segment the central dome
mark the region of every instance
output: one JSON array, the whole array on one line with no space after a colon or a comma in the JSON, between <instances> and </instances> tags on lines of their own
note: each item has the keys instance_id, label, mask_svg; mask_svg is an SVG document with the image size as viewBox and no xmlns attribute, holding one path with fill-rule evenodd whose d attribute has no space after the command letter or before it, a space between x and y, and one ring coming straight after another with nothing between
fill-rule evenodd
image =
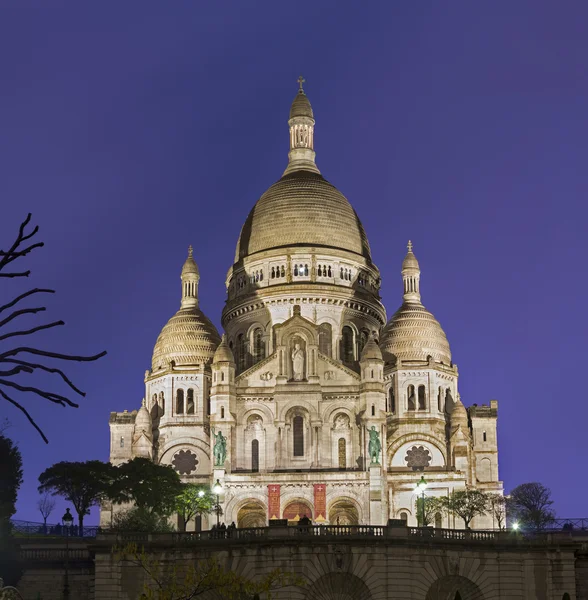
<instances>
[{"instance_id":1,"label":"central dome","mask_svg":"<svg viewBox=\"0 0 588 600\"><path fill-rule=\"evenodd\" d=\"M264 193L249 214L242 229L236 248L235 262L249 255L271 249L292 246L311 246L342 249L362 256L371 261L369 244L363 227L356 213L344 195L318 173L305 170L294 170L284 176Z\"/></svg>"}]
</instances>

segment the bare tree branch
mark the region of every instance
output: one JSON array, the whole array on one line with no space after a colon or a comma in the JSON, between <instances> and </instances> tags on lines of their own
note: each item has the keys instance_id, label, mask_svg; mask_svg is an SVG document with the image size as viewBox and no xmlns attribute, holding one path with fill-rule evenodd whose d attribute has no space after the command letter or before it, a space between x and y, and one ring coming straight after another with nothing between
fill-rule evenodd
<instances>
[{"instance_id":1,"label":"bare tree branch","mask_svg":"<svg viewBox=\"0 0 588 600\"><path fill-rule=\"evenodd\" d=\"M20 347L0 354L0 360L24 352L56 359L83 362L95 361L107 354L106 350L94 356L87 357L71 355L67 355L40 350L28 347Z\"/></svg>"},{"instance_id":2,"label":"bare tree branch","mask_svg":"<svg viewBox=\"0 0 588 600\"><path fill-rule=\"evenodd\" d=\"M77 408L80 406L66 397L59 394L44 391L34 387L26 386L22 386L14 382L4 379L0 379L0 385L5 385L23 392L29 392L34 393L52 402L63 406L68 405Z\"/></svg>"},{"instance_id":3,"label":"bare tree branch","mask_svg":"<svg viewBox=\"0 0 588 600\"><path fill-rule=\"evenodd\" d=\"M39 433L46 444L48 444L48 440L40 428L33 419L25 408L17 402L11 398L0 389L0 394L3 398L23 412L29 421L33 426Z\"/></svg>"},{"instance_id":4,"label":"bare tree branch","mask_svg":"<svg viewBox=\"0 0 588 600\"><path fill-rule=\"evenodd\" d=\"M17 277L27 277L31 274L29 269L28 271L16 273L4 273L0 272L0 277L12 278Z\"/></svg>"},{"instance_id":5,"label":"bare tree branch","mask_svg":"<svg viewBox=\"0 0 588 600\"><path fill-rule=\"evenodd\" d=\"M0 307L0 313L18 303L21 300L27 297L36 293L55 293L55 291L50 289L35 288L24 293L17 297L9 303L5 305Z\"/></svg>"},{"instance_id":6,"label":"bare tree branch","mask_svg":"<svg viewBox=\"0 0 588 600\"><path fill-rule=\"evenodd\" d=\"M66 376L64 372L57 368L51 368L44 365L35 363L31 363L27 361L23 361L15 359L5 359L0 362L16 364L22 365L31 369L26 372L33 372L34 369L38 369L42 370L46 372L53 373L60 375L64 382L73 390L81 396L85 397L85 393L77 388L70 379Z\"/></svg>"},{"instance_id":7,"label":"bare tree branch","mask_svg":"<svg viewBox=\"0 0 588 600\"><path fill-rule=\"evenodd\" d=\"M22 309L15 311L10 315L2 321L0 321L0 327L2 327L8 323L12 320L24 314L36 314L44 311L47 309L44 307L38 307L34 308Z\"/></svg>"},{"instance_id":8,"label":"bare tree branch","mask_svg":"<svg viewBox=\"0 0 588 600\"><path fill-rule=\"evenodd\" d=\"M38 326L29 330L21 331L11 332L0 337L0 342L11 337L19 336L28 335L35 333L39 331L66 324L62 320L47 324Z\"/></svg>"},{"instance_id":9,"label":"bare tree branch","mask_svg":"<svg viewBox=\"0 0 588 600\"><path fill-rule=\"evenodd\" d=\"M26 366L18 366L8 371L0 371L0 377L7 377L15 375L21 372L33 373L33 369L25 367Z\"/></svg>"}]
</instances>

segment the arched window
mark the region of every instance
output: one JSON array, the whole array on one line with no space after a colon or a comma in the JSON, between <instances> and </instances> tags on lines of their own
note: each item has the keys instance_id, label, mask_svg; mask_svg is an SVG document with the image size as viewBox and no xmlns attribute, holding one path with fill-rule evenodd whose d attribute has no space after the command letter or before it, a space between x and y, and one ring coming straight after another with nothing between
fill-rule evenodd
<instances>
[{"instance_id":1,"label":"arched window","mask_svg":"<svg viewBox=\"0 0 588 600\"><path fill-rule=\"evenodd\" d=\"M194 391L191 387L187 391L187 400L186 413L189 414L193 415L195 412L194 395Z\"/></svg>"},{"instance_id":2,"label":"arched window","mask_svg":"<svg viewBox=\"0 0 588 600\"><path fill-rule=\"evenodd\" d=\"M362 329L360 333L359 340L359 344L358 353L361 357L361 353L367 342L369 337L369 333L366 329Z\"/></svg>"},{"instance_id":3,"label":"arched window","mask_svg":"<svg viewBox=\"0 0 588 600\"><path fill-rule=\"evenodd\" d=\"M282 264L281 269L281 277L285 277L285 268Z\"/></svg>"},{"instance_id":4,"label":"arched window","mask_svg":"<svg viewBox=\"0 0 588 600\"><path fill-rule=\"evenodd\" d=\"M416 408L415 389L413 385L409 385L407 389L407 410L410 411L414 411Z\"/></svg>"},{"instance_id":5,"label":"arched window","mask_svg":"<svg viewBox=\"0 0 588 600\"><path fill-rule=\"evenodd\" d=\"M225 410L224 406L222 406L220 411L220 415L221 419L224 419L225 415Z\"/></svg>"},{"instance_id":6,"label":"arched window","mask_svg":"<svg viewBox=\"0 0 588 600\"><path fill-rule=\"evenodd\" d=\"M446 413L450 413L452 409L453 405L453 401L451 393L449 388L446 389L445 398L445 404L444 408Z\"/></svg>"},{"instance_id":7,"label":"arched window","mask_svg":"<svg viewBox=\"0 0 588 600\"><path fill-rule=\"evenodd\" d=\"M442 389L443 388L439 387L438 392L438 410L439 412L443 412L443 394Z\"/></svg>"},{"instance_id":8,"label":"arched window","mask_svg":"<svg viewBox=\"0 0 588 600\"><path fill-rule=\"evenodd\" d=\"M438 512L435 515L435 528L442 528L442 514Z\"/></svg>"},{"instance_id":9,"label":"arched window","mask_svg":"<svg viewBox=\"0 0 588 600\"><path fill-rule=\"evenodd\" d=\"M400 515L400 519L406 523L407 523L408 519L408 514L405 512L401 512Z\"/></svg>"},{"instance_id":10,"label":"arched window","mask_svg":"<svg viewBox=\"0 0 588 600\"><path fill-rule=\"evenodd\" d=\"M328 323L323 323L319 325L319 352L329 357L332 357L332 326Z\"/></svg>"},{"instance_id":11,"label":"arched window","mask_svg":"<svg viewBox=\"0 0 588 600\"><path fill-rule=\"evenodd\" d=\"M328 277L332 277L332 273L331 266L328 266Z\"/></svg>"},{"instance_id":12,"label":"arched window","mask_svg":"<svg viewBox=\"0 0 588 600\"><path fill-rule=\"evenodd\" d=\"M221 371L221 382L224 382L225 376L224 377L224 372Z\"/></svg>"},{"instance_id":13,"label":"arched window","mask_svg":"<svg viewBox=\"0 0 588 600\"><path fill-rule=\"evenodd\" d=\"M389 402L388 411L391 413L395 413L395 401L394 384L392 384L389 390Z\"/></svg>"},{"instance_id":14,"label":"arched window","mask_svg":"<svg viewBox=\"0 0 588 600\"><path fill-rule=\"evenodd\" d=\"M418 387L418 406L419 410L426 410L426 390L424 385L422 385Z\"/></svg>"},{"instance_id":15,"label":"arched window","mask_svg":"<svg viewBox=\"0 0 588 600\"><path fill-rule=\"evenodd\" d=\"M344 277L344 271L342 266L340 269L340 279L343 279Z\"/></svg>"},{"instance_id":16,"label":"arched window","mask_svg":"<svg viewBox=\"0 0 588 600\"><path fill-rule=\"evenodd\" d=\"M348 326L344 326L342 330L341 349L341 360L344 362L350 363L354 362L355 358L354 345L354 333L352 328Z\"/></svg>"},{"instance_id":17,"label":"arched window","mask_svg":"<svg viewBox=\"0 0 588 600\"><path fill-rule=\"evenodd\" d=\"M375 406L376 405L372 404L371 409L371 415L374 416L375 416Z\"/></svg>"},{"instance_id":18,"label":"arched window","mask_svg":"<svg viewBox=\"0 0 588 600\"><path fill-rule=\"evenodd\" d=\"M120 438L120 447L123 448L124 446L124 438L122 435Z\"/></svg>"},{"instance_id":19,"label":"arched window","mask_svg":"<svg viewBox=\"0 0 588 600\"><path fill-rule=\"evenodd\" d=\"M339 438L338 443L338 463L339 469L346 469L346 442L345 438Z\"/></svg>"},{"instance_id":20,"label":"arched window","mask_svg":"<svg viewBox=\"0 0 588 600\"><path fill-rule=\"evenodd\" d=\"M322 266L320 265L318 265L318 276L321 277L322 275Z\"/></svg>"},{"instance_id":21,"label":"arched window","mask_svg":"<svg viewBox=\"0 0 588 600\"><path fill-rule=\"evenodd\" d=\"M296 263L294 266L294 276L298 276L298 266Z\"/></svg>"},{"instance_id":22,"label":"arched window","mask_svg":"<svg viewBox=\"0 0 588 600\"><path fill-rule=\"evenodd\" d=\"M293 454L295 457L300 456L304 456L304 422L303 417L298 415L294 417L293 422Z\"/></svg>"},{"instance_id":23,"label":"arched window","mask_svg":"<svg viewBox=\"0 0 588 600\"><path fill-rule=\"evenodd\" d=\"M159 398L160 410L160 415L163 416L165 411L165 405L164 392L160 392Z\"/></svg>"},{"instance_id":24,"label":"arched window","mask_svg":"<svg viewBox=\"0 0 588 600\"><path fill-rule=\"evenodd\" d=\"M263 281L263 269L261 269L260 272L260 278L259 276L260 281Z\"/></svg>"},{"instance_id":25,"label":"arched window","mask_svg":"<svg viewBox=\"0 0 588 600\"><path fill-rule=\"evenodd\" d=\"M275 267L272 267L271 274L271 278L274 279L275 277Z\"/></svg>"},{"instance_id":26,"label":"arched window","mask_svg":"<svg viewBox=\"0 0 588 600\"><path fill-rule=\"evenodd\" d=\"M263 332L261 328L257 328L253 334L253 338L254 356L255 362L259 362L261 360L265 358L265 345L263 339Z\"/></svg>"},{"instance_id":27,"label":"arched window","mask_svg":"<svg viewBox=\"0 0 588 600\"><path fill-rule=\"evenodd\" d=\"M247 342L244 334L239 334L237 342L238 347L237 351L239 371L245 370L247 363Z\"/></svg>"},{"instance_id":28,"label":"arched window","mask_svg":"<svg viewBox=\"0 0 588 600\"><path fill-rule=\"evenodd\" d=\"M564 593L562 597L562 600L570 600L570 595L568 593Z\"/></svg>"},{"instance_id":29,"label":"arched window","mask_svg":"<svg viewBox=\"0 0 588 600\"><path fill-rule=\"evenodd\" d=\"M305 264L304 269L304 275L307 276L308 276L309 272L309 269L308 264Z\"/></svg>"},{"instance_id":30,"label":"arched window","mask_svg":"<svg viewBox=\"0 0 588 600\"><path fill-rule=\"evenodd\" d=\"M176 393L176 414L183 414L184 412L184 390L182 389L178 389Z\"/></svg>"},{"instance_id":31,"label":"arched window","mask_svg":"<svg viewBox=\"0 0 588 600\"><path fill-rule=\"evenodd\" d=\"M254 473L259 471L259 441L256 439L254 439L251 444L251 469Z\"/></svg>"}]
</instances>

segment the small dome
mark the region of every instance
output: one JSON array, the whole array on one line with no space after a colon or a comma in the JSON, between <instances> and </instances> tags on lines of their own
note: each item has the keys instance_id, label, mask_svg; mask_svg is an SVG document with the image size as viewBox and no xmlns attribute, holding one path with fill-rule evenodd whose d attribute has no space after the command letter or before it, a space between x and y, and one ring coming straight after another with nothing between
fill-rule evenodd
<instances>
[{"instance_id":1,"label":"small dome","mask_svg":"<svg viewBox=\"0 0 588 600\"><path fill-rule=\"evenodd\" d=\"M290 119L297 117L305 117L314 118L312 108L310 102L308 98L301 88L296 95L292 103L289 116Z\"/></svg>"},{"instance_id":2,"label":"small dome","mask_svg":"<svg viewBox=\"0 0 588 600\"><path fill-rule=\"evenodd\" d=\"M450 420L452 429L456 429L460 424L465 432L463 433L467 432L468 426L468 415L467 410L463 404L460 398L458 397L454 405L450 415Z\"/></svg>"},{"instance_id":3,"label":"small dome","mask_svg":"<svg viewBox=\"0 0 588 600\"><path fill-rule=\"evenodd\" d=\"M148 410L145 405L145 400L143 399L142 405L137 414L135 420L135 433L139 433L144 430L150 436L152 429L152 420Z\"/></svg>"},{"instance_id":4,"label":"small dome","mask_svg":"<svg viewBox=\"0 0 588 600\"><path fill-rule=\"evenodd\" d=\"M363 348L360 359L361 361L370 360L382 360L382 353L378 345L372 336L370 338Z\"/></svg>"},{"instance_id":5,"label":"small dome","mask_svg":"<svg viewBox=\"0 0 588 600\"><path fill-rule=\"evenodd\" d=\"M226 340L226 334L223 334L221 342L216 351L213 358L213 363L226 362L234 363L234 357L232 352Z\"/></svg>"},{"instance_id":6,"label":"small dome","mask_svg":"<svg viewBox=\"0 0 588 600\"><path fill-rule=\"evenodd\" d=\"M192 246L189 246L188 256L184 264L181 273L182 278L186 275L191 274L199 276L199 270L197 265L193 257L193 250Z\"/></svg>"},{"instance_id":7,"label":"small dome","mask_svg":"<svg viewBox=\"0 0 588 600\"><path fill-rule=\"evenodd\" d=\"M384 354L391 354L402 360L415 360L428 361L428 356L432 356L434 360L448 365L451 364L451 352L447 338L440 324L430 312L420 303L404 302L400 308L389 320L382 333L380 347Z\"/></svg>"},{"instance_id":8,"label":"small dome","mask_svg":"<svg viewBox=\"0 0 588 600\"><path fill-rule=\"evenodd\" d=\"M412 250L412 243L410 240L408 243L408 251L403 261L402 266L402 271L409 269L415 269L420 271L420 267L417 259L415 255Z\"/></svg>"},{"instance_id":9,"label":"small dome","mask_svg":"<svg viewBox=\"0 0 588 600\"><path fill-rule=\"evenodd\" d=\"M177 366L196 366L210 363L221 340L215 327L202 311L195 307L180 309L168 322L161 331L154 348L152 360L152 367L153 371L167 367L172 360Z\"/></svg>"}]
</instances>

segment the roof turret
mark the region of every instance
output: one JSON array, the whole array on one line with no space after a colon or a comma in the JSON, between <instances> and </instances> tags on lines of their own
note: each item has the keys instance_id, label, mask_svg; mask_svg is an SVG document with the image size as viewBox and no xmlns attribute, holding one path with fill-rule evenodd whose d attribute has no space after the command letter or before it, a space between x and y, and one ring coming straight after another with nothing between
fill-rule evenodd
<instances>
[{"instance_id":1,"label":"roof turret","mask_svg":"<svg viewBox=\"0 0 588 600\"><path fill-rule=\"evenodd\" d=\"M378 345L373 336L370 336L362 351L360 359L361 361L376 360L382 360L382 353Z\"/></svg>"},{"instance_id":2,"label":"roof turret","mask_svg":"<svg viewBox=\"0 0 588 600\"><path fill-rule=\"evenodd\" d=\"M234 363L234 356L230 347L227 342L226 334L223 334L222 337L221 342L216 351L213 358L213 364L224 362Z\"/></svg>"}]
</instances>

